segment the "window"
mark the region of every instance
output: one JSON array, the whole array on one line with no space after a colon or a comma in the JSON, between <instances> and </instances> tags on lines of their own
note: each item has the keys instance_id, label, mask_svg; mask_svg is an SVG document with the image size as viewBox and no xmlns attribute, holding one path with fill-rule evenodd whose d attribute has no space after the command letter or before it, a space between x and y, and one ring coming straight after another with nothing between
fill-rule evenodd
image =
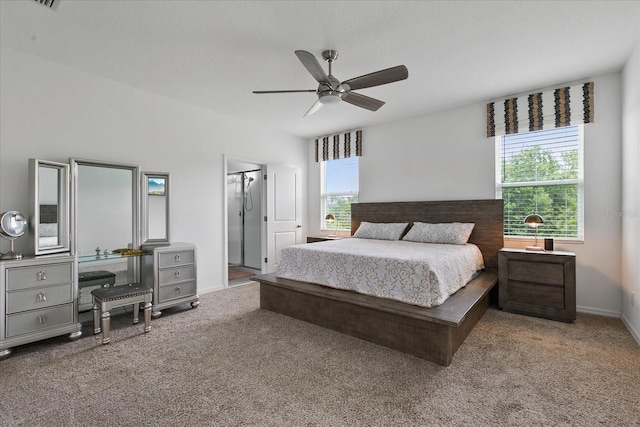
<instances>
[{"instance_id":1,"label":"window","mask_svg":"<svg viewBox=\"0 0 640 427\"><path fill-rule=\"evenodd\" d=\"M358 157L351 157L347 158L325 161L321 162L321 229L334 231L337 230L350 230L351 224L351 215L350 204L358 202ZM331 214L335 217L335 221L329 222L325 219L327 214Z\"/></svg>"},{"instance_id":2,"label":"window","mask_svg":"<svg viewBox=\"0 0 640 427\"><path fill-rule=\"evenodd\" d=\"M504 236L533 236L533 231L523 221L528 214L536 213L543 217L544 223L538 230L539 235L561 239L583 239L583 125L579 125L532 132L511 134L496 137L496 197L504 199Z\"/></svg>"}]
</instances>

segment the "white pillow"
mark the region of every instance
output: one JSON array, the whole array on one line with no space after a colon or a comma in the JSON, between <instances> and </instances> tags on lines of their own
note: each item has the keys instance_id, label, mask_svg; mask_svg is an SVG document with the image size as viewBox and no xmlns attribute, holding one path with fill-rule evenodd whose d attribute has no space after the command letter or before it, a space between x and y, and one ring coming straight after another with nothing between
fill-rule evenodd
<instances>
[{"instance_id":1,"label":"white pillow","mask_svg":"<svg viewBox=\"0 0 640 427\"><path fill-rule=\"evenodd\" d=\"M402 234L408 225L408 223L378 223L362 222L352 237L368 239L389 240L399 240Z\"/></svg>"},{"instance_id":2,"label":"white pillow","mask_svg":"<svg viewBox=\"0 0 640 427\"><path fill-rule=\"evenodd\" d=\"M462 245L466 244L470 236L475 225L474 223L460 223L456 222L452 223L426 223L416 222L407 233L402 240L427 243L438 243Z\"/></svg>"}]
</instances>

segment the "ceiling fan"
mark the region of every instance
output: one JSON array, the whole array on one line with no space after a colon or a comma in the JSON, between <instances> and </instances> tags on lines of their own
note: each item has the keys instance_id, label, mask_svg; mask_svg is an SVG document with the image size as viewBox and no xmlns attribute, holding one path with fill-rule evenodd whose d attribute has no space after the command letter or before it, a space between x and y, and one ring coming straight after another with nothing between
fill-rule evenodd
<instances>
[{"instance_id":1,"label":"ceiling fan","mask_svg":"<svg viewBox=\"0 0 640 427\"><path fill-rule=\"evenodd\" d=\"M332 75L332 63L338 58L338 52L334 50L326 50L322 52L322 57L328 64L328 75L322 68L320 64L313 54L303 50L296 50L295 53L298 58L314 78L319 82L318 89L297 90L253 91L254 94L290 93L301 92L316 92L318 99L305 114L304 117L314 114L324 105L345 101L353 105L373 111L377 111L385 102L352 91L355 90L378 86L406 79L408 78L408 69L402 65L378 71L341 82Z\"/></svg>"}]
</instances>

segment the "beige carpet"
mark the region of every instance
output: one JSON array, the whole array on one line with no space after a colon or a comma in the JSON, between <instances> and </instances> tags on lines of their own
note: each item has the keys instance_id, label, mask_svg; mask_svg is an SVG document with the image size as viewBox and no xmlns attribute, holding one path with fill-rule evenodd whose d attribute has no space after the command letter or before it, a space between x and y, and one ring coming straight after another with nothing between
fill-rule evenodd
<instances>
[{"instance_id":1,"label":"beige carpet","mask_svg":"<svg viewBox=\"0 0 640 427\"><path fill-rule=\"evenodd\" d=\"M130 325L130 315L114 317L111 345L101 346L99 336L92 336L90 321L83 326L84 337L73 343L62 337L15 348L10 358L0 363L0 426L229 426L246 425L269 426L419 426L460 425L628 426L640 424L640 349L620 320L580 314L574 325L506 313L492 308L477 325L446 368L386 348L260 309L258 285L253 283L202 296L200 308L190 309L188 305L164 311L161 317L152 321L152 331L144 335L142 324Z\"/></svg>"}]
</instances>

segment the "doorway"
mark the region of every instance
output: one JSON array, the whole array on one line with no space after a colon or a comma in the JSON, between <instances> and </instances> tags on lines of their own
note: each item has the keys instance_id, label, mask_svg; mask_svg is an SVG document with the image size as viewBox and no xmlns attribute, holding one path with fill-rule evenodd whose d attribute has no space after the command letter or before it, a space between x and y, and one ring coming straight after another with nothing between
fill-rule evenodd
<instances>
[{"instance_id":1,"label":"doorway","mask_svg":"<svg viewBox=\"0 0 640 427\"><path fill-rule=\"evenodd\" d=\"M227 179L226 183L228 230L228 285L246 283L251 277L261 272L262 264L262 238L263 234L262 225L262 174L260 165L229 160L227 166Z\"/></svg>"}]
</instances>

